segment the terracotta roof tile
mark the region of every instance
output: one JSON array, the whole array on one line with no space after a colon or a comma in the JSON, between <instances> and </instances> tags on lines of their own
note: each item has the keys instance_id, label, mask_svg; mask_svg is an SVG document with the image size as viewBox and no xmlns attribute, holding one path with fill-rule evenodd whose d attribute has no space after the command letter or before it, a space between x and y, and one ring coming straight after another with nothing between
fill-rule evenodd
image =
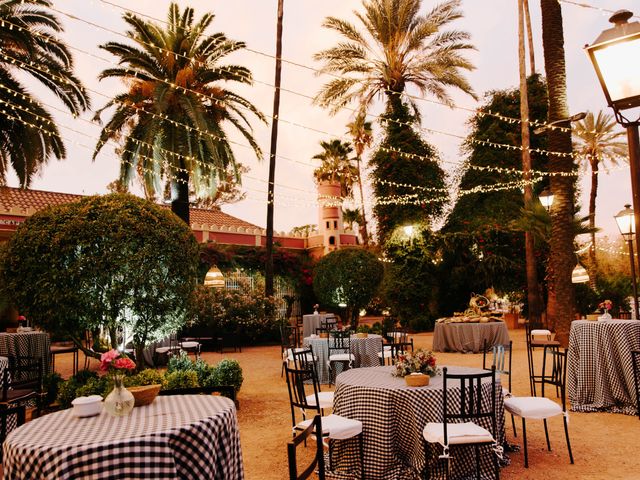
<instances>
[{"instance_id":1,"label":"terracotta roof tile","mask_svg":"<svg viewBox=\"0 0 640 480\"><path fill-rule=\"evenodd\" d=\"M85 196L73 194L7 187L0 187L0 210L10 211L13 208L17 208L24 212L29 209L39 210L52 205L58 205L79 200ZM225 213L218 209L212 209L190 208L190 217L191 223L232 227L239 227L255 229L259 229L260 227Z\"/></svg>"}]
</instances>

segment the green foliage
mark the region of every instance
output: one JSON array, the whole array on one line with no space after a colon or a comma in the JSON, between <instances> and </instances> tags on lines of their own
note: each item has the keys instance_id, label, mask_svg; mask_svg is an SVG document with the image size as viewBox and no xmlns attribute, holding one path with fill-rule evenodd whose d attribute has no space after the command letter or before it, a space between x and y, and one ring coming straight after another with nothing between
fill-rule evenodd
<instances>
[{"instance_id":1,"label":"green foliage","mask_svg":"<svg viewBox=\"0 0 640 480\"><path fill-rule=\"evenodd\" d=\"M146 386L150 385L163 384L164 380L164 373L158 370L152 369L146 369L141 371L134 375L126 377L124 381L125 386Z\"/></svg>"},{"instance_id":2,"label":"green foliage","mask_svg":"<svg viewBox=\"0 0 640 480\"><path fill-rule=\"evenodd\" d=\"M17 307L37 325L56 335L73 337L79 342L79 332L104 326L111 334L111 343L115 346L115 331L124 327L131 334L136 347L158 340L177 330L185 322L185 315L191 301L197 272L198 245L189 228L167 210L132 195L113 194L86 198L79 201L51 207L37 212L21 225L9 242L7 253L0 267L0 278Z\"/></svg>"},{"instance_id":3,"label":"green foliage","mask_svg":"<svg viewBox=\"0 0 640 480\"><path fill-rule=\"evenodd\" d=\"M396 229L405 225L420 224L429 224L442 213L447 198L444 170L438 165L439 158L436 150L420 137L411 125L415 119L408 113L408 107L397 99L390 99L384 118L385 137L370 161L372 169L371 175L374 180L374 192L377 199L393 197L399 201L390 203L378 202L373 211L377 220L380 243L384 244ZM443 189L435 192L411 187L422 187L430 189ZM404 154L396 153L401 150ZM398 185L409 185L408 187Z\"/></svg>"},{"instance_id":4,"label":"green foliage","mask_svg":"<svg viewBox=\"0 0 640 480\"><path fill-rule=\"evenodd\" d=\"M58 372L53 372L43 376L43 390L46 394L45 399L45 405L49 405L53 403L56 399L58 392L59 386L63 380L62 376Z\"/></svg>"},{"instance_id":5,"label":"green foliage","mask_svg":"<svg viewBox=\"0 0 640 480\"><path fill-rule=\"evenodd\" d=\"M337 307L342 303L346 304L351 312L351 325L357 325L358 311L366 306L375 294L382 280L384 270L382 264L373 253L361 248L343 248L332 252L322 258L315 267L313 284L315 293L323 304Z\"/></svg>"},{"instance_id":6,"label":"green foliage","mask_svg":"<svg viewBox=\"0 0 640 480\"><path fill-rule=\"evenodd\" d=\"M236 360L228 359L224 359L216 365L211 375L207 378L205 386L214 386L229 385L235 388L236 394L240 389L244 380L242 369Z\"/></svg>"},{"instance_id":7,"label":"green foliage","mask_svg":"<svg viewBox=\"0 0 640 480\"><path fill-rule=\"evenodd\" d=\"M322 153L314 155L312 159L321 160L322 164L313 171L314 178L317 183L325 182L332 183L339 183L341 188L341 196L351 198L353 193L353 187L358 179L358 171L357 166L353 163L354 159L349 157L353 150L352 145L348 142L344 142L338 139L334 139L330 141L321 141L320 145L323 149Z\"/></svg>"},{"instance_id":8,"label":"green foliage","mask_svg":"<svg viewBox=\"0 0 640 480\"><path fill-rule=\"evenodd\" d=\"M173 355L169 357L167 368L167 372L170 373L177 371L183 371L192 370L194 367L194 363L189 357L186 352L181 351L179 355Z\"/></svg>"},{"instance_id":9,"label":"green foliage","mask_svg":"<svg viewBox=\"0 0 640 480\"><path fill-rule=\"evenodd\" d=\"M170 373L166 373L162 389L167 390L171 390L189 388L194 388L199 386L197 373L193 370L180 370Z\"/></svg>"},{"instance_id":10,"label":"green foliage","mask_svg":"<svg viewBox=\"0 0 640 480\"><path fill-rule=\"evenodd\" d=\"M57 397L57 401L61 408L64 409L71 407L71 402L77 397L76 392L80 385L78 381L72 378L68 380L60 383L58 388Z\"/></svg>"},{"instance_id":11,"label":"green foliage","mask_svg":"<svg viewBox=\"0 0 640 480\"><path fill-rule=\"evenodd\" d=\"M99 395L105 397L113 388L113 382L108 381L110 380L108 376L104 376L97 378L90 378L85 384L78 387L75 393L76 397L84 396Z\"/></svg>"},{"instance_id":12,"label":"green foliage","mask_svg":"<svg viewBox=\"0 0 640 480\"><path fill-rule=\"evenodd\" d=\"M356 329L356 333L371 333L371 327L368 326L370 325L363 324L362 325L358 325Z\"/></svg>"}]
</instances>

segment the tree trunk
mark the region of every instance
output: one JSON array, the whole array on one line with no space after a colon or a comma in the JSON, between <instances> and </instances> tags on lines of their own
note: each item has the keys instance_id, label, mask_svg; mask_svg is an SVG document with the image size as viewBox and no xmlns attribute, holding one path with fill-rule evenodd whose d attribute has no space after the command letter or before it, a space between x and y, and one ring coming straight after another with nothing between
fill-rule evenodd
<instances>
[{"instance_id":1,"label":"tree trunk","mask_svg":"<svg viewBox=\"0 0 640 480\"><path fill-rule=\"evenodd\" d=\"M276 43L275 84L274 94L272 124L270 146L268 188L267 209L266 242L265 285L265 296L273 296L274 292L273 236L274 230L274 198L276 155L277 147L278 125L280 98L281 74L282 51L283 13L283 6L284 0L278 0Z\"/></svg>"},{"instance_id":2,"label":"tree trunk","mask_svg":"<svg viewBox=\"0 0 640 480\"><path fill-rule=\"evenodd\" d=\"M589 251L589 256L591 269L589 277L589 284L591 288L595 290L597 286L597 276L598 270L597 266L596 249L595 221L596 211L596 201L598 186L598 182L599 164L598 159L592 155L589 158L591 169L591 184L589 206L589 226L592 231L591 234L591 245Z\"/></svg>"},{"instance_id":3,"label":"tree trunk","mask_svg":"<svg viewBox=\"0 0 640 480\"><path fill-rule=\"evenodd\" d=\"M523 0L518 0L519 63L520 93L521 135L523 176L525 181L529 182L531 179L530 134L528 94L526 74L524 31L524 5ZM539 323L541 319L542 305L539 293L540 292L537 275L534 239L530 232L525 232L525 250L528 306L529 320L534 323ZM527 210L532 209L533 194L532 183L525 183L524 188L524 205Z\"/></svg>"},{"instance_id":4,"label":"tree trunk","mask_svg":"<svg viewBox=\"0 0 640 480\"><path fill-rule=\"evenodd\" d=\"M359 189L361 204L362 226L362 234L364 246L369 244L369 239L368 235L365 208L363 190L361 171L361 156L359 153L356 158L357 163L358 179Z\"/></svg>"},{"instance_id":5,"label":"tree trunk","mask_svg":"<svg viewBox=\"0 0 640 480\"><path fill-rule=\"evenodd\" d=\"M528 0L524 0L523 5L526 23L527 36L527 40L529 51L530 71L531 76L536 73L535 60L535 53L533 41L532 29L530 12Z\"/></svg>"},{"instance_id":6,"label":"tree trunk","mask_svg":"<svg viewBox=\"0 0 640 480\"><path fill-rule=\"evenodd\" d=\"M551 190L555 197L551 212L552 216L551 249L550 253L551 279L556 300L555 317L550 320L556 331L556 337L564 347L568 347L568 340L571 322L574 318L575 304L574 288L570 278L576 263L576 257L573 246L574 188L575 176L551 175ZM549 101L548 120L553 121L569 118L567 100L563 29L561 5L557 0L541 0L543 44L546 76L548 85ZM548 132L548 147L551 152L572 153L571 132L553 129ZM549 171L553 173L569 173L575 169L572 156L549 155Z\"/></svg>"},{"instance_id":7,"label":"tree trunk","mask_svg":"<svg viewBox=\"0 0 640 480\"><path fill-rule=\"evenodd\" d=\"M189 198L189 174L181 163L181 169L176 172L176 180L174 180L174 188L176 191L176 196L172 199L171 206L171 211L175 214L188 225L190 225Z\"/></svg>"}]
</instances>

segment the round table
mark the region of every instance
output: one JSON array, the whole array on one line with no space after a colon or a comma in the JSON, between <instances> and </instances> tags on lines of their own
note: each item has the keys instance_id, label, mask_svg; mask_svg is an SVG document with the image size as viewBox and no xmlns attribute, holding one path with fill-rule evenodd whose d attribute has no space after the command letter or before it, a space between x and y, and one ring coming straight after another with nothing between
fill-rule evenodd
<instances>
[{"instance_id":1,"label":"round table","mask_svg":"<svg viewBox=\"0 0 640 480\"><path fill-rule=\"evenodd\" d=\"M322 322L326 319L327 314L307 314L303 316L303 338L311 335L316 333L316 329L321 327Z\"/></svg>"},{"instance_id":2,"label":"round table","mask_svg":"<svg viewBox=\"0 0 640 480\"><path fill-rule=\"evenodd\" d=\"M485 341L488 347L496 345L508 345L510 341L508 330L505 322L499 321L500 322L472 323L450 323L438 322L435 324L432 350L443 352L450 351L468 353L475 353L482 352Z\"/></svg>"},{"instance_id":3,"label":"round table","mask_svg":"<svg viewBox=\"0 0 640 480\"><path fill-rule=\"evenodd\" d=\"M426 462L422 431L427 422L442 422L442 375L430 378L430 385L423 387L407 387L404 378L393 377L394 367L387 366L349 370L337 376L333 413L363 422L365 470L367 480L413 478L424 469ZM335 442L332 460L334 470L352 471L358 468L358 450L344 442ZM455 449L456 461L452 462L453 478L460 478L466 474L475 479L475 455L473 447ZM498 380L496 386L496 404L497 427L496 439L500 445L504 438L504 416L502 390ZM483 450L491 447L481 447L480 461L483 478L493 478L494 469L491 453ZM491 381L483 384L482 400L484 405L491 402ZM448 366L449 373L480 373L481 369ZM448 387L450 401L460 401L455 392L456 388ZM483 426L491 431L491 424L488 420ZM431 462L438 453L433 447Z\"/></svg>"},{"instance_id":4,"label":"round table","mask_svg":"<svg viewBox=\"0 0 640 480\"><path fill-rule=\"evenodd\" d=\"M44 332L34 331L29 332L11 333L4 332L0 333L0 355L8 357L14 357L19 356L40 358L44 374L50 373L50 339L48 334Z\"/></svg>"},{"instance_id":5,"label":"round table","mask_svg":"<svg viewBox=\"0 0 640 480\"><path fill-rule=\"evenodd\" d=\"M609 320L597 321L577 320L572 322L569 341L567 365L567 391L572 410L583 412L603 411L636 415L637 409L631 350L640 350L640 320Z\"/></svg>"},{"instance_id":6,"label":"round table","mask_svg":"<svg viewBox=\"0 0 640 480\"><path fill-rule=\"evenodd\" d=\"M160 396L151 405L136 408L127 417L112 417L104 411L99 415L87 418L76 418L70 409L50 414L27 423L11 433L4 443L3 464L5 479L77 479L81 478L102 479L126 478L131 479L207 479L232 480L244 478L242 458L235 406L231 400L216 396L194 395L190 396Z\"/></svg>"},{"instance_id":7,"label":"round table","mask_svg":"<svg viewBox=\"0 0 640 480\"><path fill-rule=\"evenodd\" d=\"M378 355L382 350L382 336L375 334L370 334L365 338L361 338L351 335L351 352L355 358L354 367L371 367L380 365L380 358ZM320 383L329 383L328 356L328 350L329 338L307 337L303 339L304 346L310 346L317 360L316 364L318 376Z\"/></svg>"}]
</instances>

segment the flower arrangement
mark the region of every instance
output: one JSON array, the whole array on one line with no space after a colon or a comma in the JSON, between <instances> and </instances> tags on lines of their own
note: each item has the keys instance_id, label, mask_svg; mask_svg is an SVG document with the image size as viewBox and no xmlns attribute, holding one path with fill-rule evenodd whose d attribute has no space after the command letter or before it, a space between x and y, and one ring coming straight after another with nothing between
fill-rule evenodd
<instances>
[{"instance_id":1,"label":"flower arrangement","mask_svg":"<svg viewBox=\"0 0 640 480\"><path fill-rule=\"evenodd\" d=\"M127 355L114 349L102 354L100 360L100 369L101 371L110 373L114 375L123 374L127 371L131 371L135 369L136 365L134 361L130 359Z\"/></svg>"},{"instance_id":2,"label":"flower arrangement","mask_svg":"<svg viewBox=\"0 0 640 480\"><path fill-rule=\"evenodd\" d=\"M598 308L602 310L603 313L606 313L612 309L613 305L612 301L608 299L606 299L598 305Z\"/></svg>"},{"instance_id":3,"label":"flower arrangement","mask_svg":"<svg viewBox=\"0 0 640 480\"><path fill-rule=\"evenodd\" d=\"M395 364L395 371L394 375L398 377L404 377L412 373L421 373L431 376L437 375L440 371L436 364L436 359L432 352L421 349L419 349L414 352L404 352L398 355Z\"/></svg>"}]
</instances>

